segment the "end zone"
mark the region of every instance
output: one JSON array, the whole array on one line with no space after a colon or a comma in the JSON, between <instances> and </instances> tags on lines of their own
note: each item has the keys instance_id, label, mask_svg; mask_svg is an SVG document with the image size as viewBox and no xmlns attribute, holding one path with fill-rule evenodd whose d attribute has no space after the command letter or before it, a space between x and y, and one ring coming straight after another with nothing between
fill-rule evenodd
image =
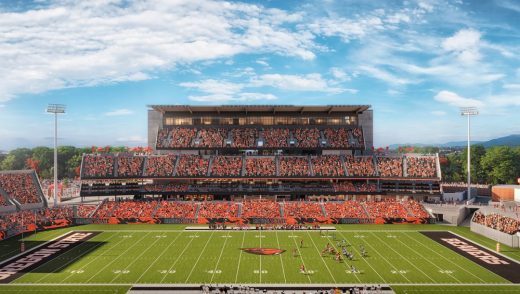
<instances>
[{"instance_id":1,"label":"end zone","mask_svg":"<svg viewBox=\"0 0 520 294\"><path fill-rule=\"evenodd\" d=\"M498 275L514 283L520 283L520 264L517 262L503 256L469 240L453 233L445 231L421 231L420 233L476 263L481 266Z\"/></svg>"},{"instance_id":2,"label":"end zone","mask_svg":"<svg viewBox=\"0 0 520 294\"><path fill-rule=\"evenodd\" d=\"M8 283L18 278L28 272L32 270L62 254L87 241L101 232L89 231L83 231L81 232L71 232L41 245L0 263L0 283Z\"/></svg>"}]
</instances>

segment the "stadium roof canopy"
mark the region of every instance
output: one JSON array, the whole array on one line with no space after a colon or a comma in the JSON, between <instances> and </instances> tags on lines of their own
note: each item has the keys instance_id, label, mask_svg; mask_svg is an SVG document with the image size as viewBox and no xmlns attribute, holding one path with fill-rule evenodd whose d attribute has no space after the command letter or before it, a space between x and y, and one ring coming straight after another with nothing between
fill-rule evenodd
<instances>
[{"instance_id":1,"label":"stadium roof canopy","mask_svg":"<svg viewBox=\"0 0 520 294\"><path fill-rule=\"evenodd\" d=\"M314 113L353 112L362 112L370 109L371 105L217 105L213 106L207 105L202 106L184 105L148 105L148 107L161 112L177 112L196 113L205 112L209 113L232 112L255 112L274 113L281 112L286 113L290 112L299 113Z\"/></svg>"}]
</instances>

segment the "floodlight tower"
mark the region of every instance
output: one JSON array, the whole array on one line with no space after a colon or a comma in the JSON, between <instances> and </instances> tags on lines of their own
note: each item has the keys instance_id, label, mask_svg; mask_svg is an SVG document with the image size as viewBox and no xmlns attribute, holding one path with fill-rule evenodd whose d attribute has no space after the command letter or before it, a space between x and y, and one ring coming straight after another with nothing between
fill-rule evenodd
<instances>
[{"instance_id":1,"label":"floodlight tower","mask_svg":"<svg viewBox=\"0 0 520 294\"><path fill-rule=\"evenodd\" d=\"M53 191L54 207L58 206L57 205L57 199L58 177L58 166L57 143L57 121L58 114L64 114L65 112L66 106L61 104L49 104L47 108L47 113L53 113L55 118L54 123L54 187Z\"/></svg>"},{"instance_id":2,"label":"floodlight tower","mask_svg":"<svg viewBox=\"0 0 520 294\"><path fill-rule=\"evenodd\" d=\"M471 173L470 168L471 164L470 149L470 120L471 116L475 116L479 114L478 109L475 107L462 107L461 106L460 111L461 116L466 116L467 118L467 186L468 200L470 199L471 195L471 186L470 188L471 182Z\"/></svg>"}]
</instances>

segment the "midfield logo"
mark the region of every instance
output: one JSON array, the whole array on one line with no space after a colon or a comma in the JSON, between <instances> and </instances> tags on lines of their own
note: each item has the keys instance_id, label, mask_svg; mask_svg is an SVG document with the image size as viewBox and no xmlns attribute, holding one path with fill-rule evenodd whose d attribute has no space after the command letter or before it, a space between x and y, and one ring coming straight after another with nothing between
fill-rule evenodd
<instances>
[{"instance_id":1,"label":"midfield logo","mask_svg":"<svg viewBox=\"0 0 520 294\"><path fill-rule=\"evenodd\" d=\"M286 251L286 250L274 248L241 248L242 251L252 254L261 255L278 255Z\"/></svg>"}]
</instances>

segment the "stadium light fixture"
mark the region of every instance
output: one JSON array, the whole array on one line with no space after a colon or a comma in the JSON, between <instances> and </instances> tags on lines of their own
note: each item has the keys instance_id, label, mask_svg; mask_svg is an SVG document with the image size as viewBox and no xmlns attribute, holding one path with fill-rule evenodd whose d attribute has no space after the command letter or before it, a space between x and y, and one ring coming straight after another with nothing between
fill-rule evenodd
<instances>
[{"instance_id":1,"label":"stadium light fixture","mask_svg":"<svg viewBox=\"0 0 520 294\"><path fill-rule=\"evenodd\" d=\"M54 207L58 206L57 205L57 201L58 175L58 167L57 144L57 118L58 114L64 114L65 112L66 106L61 104L49 104L47 108L47 113L51 113L54 114L55 119L54 130L54 184L53 191Z\"/></svg>"},{"instance_id":2,"label":"stadium light fixture","mask_svg":"<svg viewBox=\"0 0 520 294\"><path fill-rule=\"evenodd\" d=\"M476 107L462 107L461 106L460 111L461 116L466 116L467 118L467 192L468 200L470 200L471 196L471 167L470 146L470 123L471 125L470 120L471 116L476 116L480 113Z\"/></svg>"}]
</instances>

